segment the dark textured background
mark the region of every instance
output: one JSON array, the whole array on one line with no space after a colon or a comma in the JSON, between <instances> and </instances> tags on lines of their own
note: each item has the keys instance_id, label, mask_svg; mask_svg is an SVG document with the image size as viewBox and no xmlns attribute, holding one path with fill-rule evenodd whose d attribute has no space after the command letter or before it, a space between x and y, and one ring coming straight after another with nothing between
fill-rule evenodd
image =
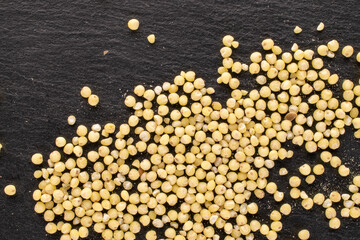
<instances>
[{"instance_id":1,"label":"dark textured background","mask_svg":"<svg viewBox=\"0 0 360 240\"><path fill-rule=\"evenodd\" d=\"M33 213L32 193L38 182L32 175L36 167L31 164L30 157L34 152L50 153L54 147L53 141L58 135L73 136L75 128L67 125L66 119L69 114L77 115L77 123L88 124L112 121L118 124L124 122L129 113L123 104L124 95L138 84L153 86L170 80L182 70L192 70L205 79L208 86L214 86L221 95L215 95L217 99L225 100L229 91L223 86L216 86L217 68L221 63L219 52L223 35L231 34L241 43L234 57L248 63L248 54L260 48L261 39L271 37L284 49L289 49L295 40L301 48L317 46L335 38L342 44L352 44L359 51L360 28L359 21L360 0L338 1L229 1L111 1L107 0L79 1L41 1L1 0L0 5L0 141L4 146L0 156L0 240L31 240L56 239L60 236L46 236L44 229L45 223L40 215ZM279 239L293 239L298 231L303 228L311 229L312 239L360 239L359 221L348 219L343 220L341 229L336 231L330 230L321 208L316 206L310 211L303 210L298 200L292 201L295 208L290 216L283 218L284 228L279 235ZM338 177L335 170L326 166L326 174L310 187L303 186L311 195L320 190L327 193L334 189L343 190L351 180ZM360 142L354 139L349 128L347 136L341 138L343 144L340 150L336 152L351 169L353 173L360 173L358 160ZM277 176L278 169L283 166L294 169L304 162L315 163L320 162L318 157L297 150L294 158L277 164L272 179L278 183L283 191L287 191L286 178ZM354 59L346 60L339 58L327 61L332 71L340 74L341 79L349 78L356 82L359 78L359 66ZM101 99L98 108L92 108L79 96L79 91L86 83ZM266 210L260 218L265 219L270 210L280 205L266 199L259 204ZM138 18L141 23L139 31L130 33L126 22L131 18ZM18 192L15 197L6 197L2 189L9 183L15 184ZM249 89L255 87L254 79L245 73L241 79L242 88ZM156 44L150 45L145 38L149 33L156 33ZM319 34L315 29L320 21L325 22L325 30ZM296 24L303 28L303 32L297 36L292 32ZM92 235L90 239L100 239L100 235ZM104 49L111 51L103 57Z\"/></svg>"}]
</instances>

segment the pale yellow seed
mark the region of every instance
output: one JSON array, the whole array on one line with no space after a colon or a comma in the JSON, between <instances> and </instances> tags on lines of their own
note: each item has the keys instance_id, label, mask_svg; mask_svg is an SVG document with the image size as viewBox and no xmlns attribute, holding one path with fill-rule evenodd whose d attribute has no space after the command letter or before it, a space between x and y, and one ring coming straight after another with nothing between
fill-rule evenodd
<instances>
[{"instance_id":1,"label":"pale yellow seed","mask_svg":"<svg viewBox=\"0 0 360 240\"><path fill-rule=\"evenodd\" d=\"M300 178L296 176L292 176L289 180L289 185L292 187L296 187L300 186L301 182L301 179Z\"/></svg>"},{"instance_id":2,"label":"pale yellow seed","mask_svg":"<svg viewBox=\"0 0 360 240\"><path fill-rule=\"evenodd\" d=\"M147 232L145 236L146 239L149 240L156 240L157 238L157 236L156 231L152 230L151 230Z\"/></svg>"},{"instance_id":3,"label":"pale yellow seed","mask_svg":"<svg viewBox=\"0 0 360 240\"><path fill-rule=\"evenodd\" d=\"M99 102L99 97L96 95L92 94L88 99L88 101L89 105L93 106L97 106Z\"/></svg>"},{"instance_id":4,"label":"pale yellow seed","mask_svg":"<svg viewBox=\"0 0 360 240\"><path fill-rule=\"evenodd\" d=\"M49 222L51 223L48 223L45 227L45 231L50 234L53 234L57 232L57 227L55 223Z\"/></svg>"},{"instance_id":5,"label":"pale yellow seed","mask_svg":"<svg viewBox=\"0 0 360 240\"><path fill-rule=\"evenodd\" d=\"M341 223L339 219L335 217L336 218L332 218L329 222L329 227L333 229L338 229L340 227Z\"/></svg>"},{"instance_id":6,"label":"pale yellow seed","mask_svg":"<svg viewBox=\"0 0 360 240\"><path fill-rule=\"evenodd\" d=\"M260 52L253 52L250 56L250 60L254 63L260 63L262 59L262 56Z\"/></svg>"},{"instance_id":7,"label":"pale yellow seed","mask_svg":"<svg viewBox=\"0 0 360 240\"><path fill-rule=\"evenodd\" d=\"M81 89L80 93L83 98L89 98L92 93L91 89L87 86L85 86Z\"/></svg>"},{"instance_id":8,"label":"pale yellow seed","mask_svg":"<svg viewBox=\"0 0 360 240\"><path fill-rule=\"evenodd\" d=\"M327 45L330 51L335 52L339 49L339 44L337 40L331 40L333 41L329 41Z\"/></svg>"},{"instance_id":9,"label":"pale yellow seed","mask_svg":"<svg viewBox=\"0 0 360 240\"><path fill-rule=\"evenodd\" d=\"M43 162L43 157L41 153L36 153L32 156L31 160L33 164L38 165L42 164Z\"/></svg>"},{"instance_id":10,"label":"pale yellow seed","mask_svg":"<svg viewBox=\"0 0 360 240\"><path fill-rule=\"evenodd\" d=\"M145 87L141 85L137 85L134 89L134 93L138 96L140 97L143 96L143 95L145 91Z\"/></svg>"},{"instance_id":11,"label":"pale yellow seed","mask_svg":"<svg viewBox=\"0 0 360 240\"><path fill-rule=\"evenodd\" d=\"M239 46L239 42L237 41L233 41L231 44L232 47L234 48L238 48Z\"/></svg>"},{"instance_id":12,"label":"pale yellow seed","mask_svg":"<svg viewBox=\"0 0 360 240\"><path fill-rule=\"evenodd\" d=\"M286 168L282 168L280 169L279 170L279 175L283 176L288 174L288 170Z\"/></svg>"},{"instance_id":13,"label":"pale yellow seed","mask_svg":"<svg viewBox=\"0 0 360 240\"><path fill-rule=\"evenodd\" d=\"M266 39L262 41L262 44L261 44L264 50L271 50L274 45L274 41L271 39Z\"/></svg>"},{"instance_id":14,"label":"pale yellow seed","mask_svg":"<svg viewBox=\"0 0 360 240\"><path fill-rule=\"evenodd\" d=\"M321 56L327 56L327 55L329 51L328 47L325 45L320 45L317 49L318 54Z\"/></svg>"},{"instance_id":15,"label":"pale yellow seed","mask_svg":"<svg viewBox=\"0 0 360 240\"><path fill-rule=\"evenodd\" d=\"M324 30L325 25L324 25L323 21L322 23L321 21L317 27L317 31L321 31Z\"/></svg>"},{"instance_id":16,"label":"pale yellow seed","mask_svg":"<svg viewBox=\"0 0 360 240\"><path fill-rule=\"evenodd\" d=\"M350 169L344 165L340 165L342 166L339 166L338 171L340 175L340 176L345 177L349 175L350 173Z\"/></svg>"},{"instance_id":17,"label":"pale yellow seed","mask_svg":"<svg viewBox=\"0 0 360 240\"><path fill-rule=\"evenodd\" d=\"M313 169L314 174L318 175L322 175L323 174L325 170L323 165L322 164L318 164L314 166Z\"/></svg>"},{"instance_id":18,"label":"pale yellow seed","mask_svg":"<svg viewBox=\"0 0 360 240\"><path fill-rule=\"evenodd\" d=\"M358 187L360 187L360 175L356 176L353 178L353 184L357 186Z\"/></svg>"},{"instance_id":19,"label":"pale yellow seed","mask_svg":"<svg viewBox=\"0 0 360 240\"><path fill-rule=\"evenodd\" d=\"M154 34L150 34L147 38L148 42L152 44L156 43L155 42L155 35Z\"/></svg>"},{"instance_id":20,"label":"pale yellow seed","mask_svg":"<svg viewBox=\"0 0 360 240\"><path fill-rule=\"evenodd\" d=\"M303 205L304 209L309 210L313 207L313 203L314 203L312 199L310 198L304 198L306 199L302 200L302 207Z\"/></svg>"},{"instance_id":21,"label":"pale yellow seed","mask_svg":"<svg viewBox=\"0 0 360 240\"><path fill-rule=\"evenodd\" d=\"M325 200L325 196L321 193L317 193L319 194L316 194L313 198L314 203L318 205L322 205Z\"/></svg>"},{"instance_id":22,"label":"pale yellow seed","mask_svg":"<svg viewBox=\"0 0 360 240\"><path fill-rule=\"evenodd\" d=\"M301 28L298 26L297 25L294 29L294 33L297 34L301 33L302 32L302 28Z\"/></svg>"},{"instance_id":23,"label":"pale yellow seed","mask_svg":"<svg viewBox=\"0 0 360 240\"><path fill-rule=\"evenodd\" d=\"M311 173L311 169L310 165L306 164L303 164L299 169L299 171L301 174L306 176L310 174Z\"/></svg>"},{"instance_id":24,"label":"pale yellow seed","mask_svg":"<svg viewBox=\"0 0 360 240\"><path fill-rule=\"evenodd\" d=\"M310 238L310 232L306 229L302 229L304 230L299 231L298 235L299 239L304 240L306 240Z\"/></svg>"},{"instance_id":25,"label":"pale yellow seed","mask_svg":"<svg viewBox=\"0 0 360 240\"><path fill-rule=\"evenodd\" d=\"M332 85L336 84L338 82L339 78L337 74L332 74L328 79L328 83Z\"/></svg>"},{"instance_id":26,"label":"pale yellow seed","mask_svg":"<svg viewBox=\"0 0 360 240\"><path fill-rule=\"evenodd\" d=\"M230 47L224 47L220 49L220 52L223 58L228 58L232 55L232 51Z\"/></svg>"},{"instance_id":27,"label":"pale yellow seed","mask_svg":"<svg viewBox=\"0 0 360 240\"><path fill-rule=\"evenodd\" d=\"M130 30L135 31L139 28L139 20L135 19L130 19L128 22L128 26Z\"/></svg>"},{"instance_id":28,"label":"pale yellow seed","mask_svg":"<svg viewBox=\"0 0 360 240\"><path fill-rule=\"evenodd\" d=\"M67 120L69 125L74 125L76 122L76 117L72 115L70 115Z\"/></svg>"},{"instance_id":29,"label":"pale yellow seed","mask_svg":"<svg viewBox=\"0 0 360 240\"><path fill-rule=\"evenodd\" d=\"M275 55L280 55L282 53L282 49L278 46L273 46L272 51Z\"/></svg>"},{"instance_id":30,"label":"pale yellow seed","mask_svg":"<svg viewBox=\"0 0 360 240\"><path fill-rule=\"evenodd\" d=\"M345 46L342 50L342 55L348 58L352 56L354 52L354 50L352 46L349 45Z\"/></svg>"},{"instance_id":31,"label":"pale yellow seed","mask_svg":"<svg viewBox=\"0 0 360 240\"><path fill-rule=\"evenodd\" d=\"M225 46L227 47L231 47L234 40L234 37L230 35L225 35L227 36L224 36L222 41Z\"/></svg>"},{"instance_id":32,"label":"pale yellow seed","mask_svg":"<svg viewBox=\"0 0 360 240\"><path fill-rule=\"evenodd\" d=\"M291 51L296 52L299 48L298 44L296 43L294 43L291 48Z\"/></svg>"},{"instance_id":33,"label":"pale yellow seed","mask_svg":"<svg viewBox=\"0 0 360 240\"><path fill-rule=\"evenodd\" d=\"M308 175L305 180L307 184L312 184L315 180L316 179L314 175Z\"/></svg>"},{"instance_id":34,"label":"pale yellow seed","mask_svg":"<svg viewBox=\"0 0 360 240\"><path fill-rule=\"evenodd\" d=\"M7 185L4 189L5 194L9 196L12 196L16 194L16 187L13 185Z\"/></svg>"},{"instance_id":35,"label":"pale yellow seed","mask_svg":"<svg viewBox=\"0 0 360 240\"><path fill-rule=\"evenodd\" d=\"M291 205L286 203L287 204L283 204L280 208L280 212L285 215L289 215L291 212Z\"/></svg>"},{"instance_id":36,"label":"pale yellow seed","mask_svg":"<svg viewBox=\"0 0 360 240\"><path fill-rule=\"evenodd\" d=\"M55 141L55 145L58 147L64 147L66 144L66 139L63 137L57 137Z\"/></svg>"},{"instance_id":37,"label":"pale yellow seed","mask_svg":"<svg viewBox=\"0 0 360 240\"><path fill-rule=\"evenodd\" d=\"M336 210L334 208L330 207L325 210L325 214L326 218L331 219L335 217L336 217Z\"/></svg>"}]
</instances>

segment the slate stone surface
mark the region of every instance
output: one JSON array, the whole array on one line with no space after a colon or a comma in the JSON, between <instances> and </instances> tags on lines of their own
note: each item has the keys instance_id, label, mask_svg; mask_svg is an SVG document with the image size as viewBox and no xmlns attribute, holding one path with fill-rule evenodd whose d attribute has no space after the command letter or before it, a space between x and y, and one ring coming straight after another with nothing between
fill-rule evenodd
<instances>
[{"instance_id":1,"label":"slate stone surface","mask_svg":"<svg viewBox=\"0 0 360 240\"><path fill-rule=\"evenodd\" d=\"M194 70L198 76L204 78L208 86L214 86L217 91L215 98L224 101L231 93L227 88L216 84L217 68L221 63L219 51L223 34L231 34L241 43L234 56L241 61L248 62L249 53L259 49L261 40L266 37L271 37L284 49L288 50L295 41L303 48L313 48L335 38L343 45L352 44L359 51L360 27L359 20L360 0L298 1L278 0L237 1L233 0L221 1L148 1L132 0L112 1L108 0L46 1L2 0L0 5L0 141L4 146L0 156L0 240L33 240L58 239L60 235L48 236L44 230L45 223L41 216L33 212L32 192L39 182L32 175L36 167L31 164L30 157L34 152L41 152L47 155L54 149L54 140L59 134L69 138L75 133L75 127L67 126L66 119L69 114L76 115L78 124L105 123L111 121L117 124L123 123L130 112L123 104L124 97L137 83L150 87L170 80L182 70ZM297 239L296 234L302 228L309 228L313 239L342 239L353 240L360 239L359 220L343 219L341 230L330 230L321 208L315 206L312 211L305 211L300 205L300 201L288 200L295 205L292 215L283 218L284 229L279 233L279 239ZM284 166L291 170L289 175L297 173L296 168L304 162L315 164L320 162L318 155L305 153L301 148L290 147L296 150L294 159L278 162L271 178L284 191L288 191L287 182L288 177L279 177L277 173L279 168ZM354 173L360 174L359 158L360 142L352 137L352 129L348 129L347 136L341 137L342 148L335 152ZM351 180L338 177L335 170L326 165L326 174L318 179L314 185L303 187L310 195L319 191L328 192L344 189ZM359 65L353 59L339 58L325 62L331 70L339 74L342 80L346 78L359 82ZM98 108L92 108L78 95L82 85L89 85L101 99ZM259 203L263 209L259 219L267 219L266 214L280 206L269 198ZM241 78L241 87L247 89L258 88L253 77L245 73ZM6 197L2 190L9 183L16 184L18 193L15 197ZM139 31L130 33L126 22L131 18L138 18L141 23ZM145 38L151 33L156 34L156 44L150 45ZM319 34L315 29L320 21L325 22L325 30ZM303 32L297 36L292 32L296 25L303 27ZM100 235L92 234L88 239L100 239ZM255 239L265 239L257 234ZM110 52L103 56L105 50Z\"/></svg>"}]
</instances>

